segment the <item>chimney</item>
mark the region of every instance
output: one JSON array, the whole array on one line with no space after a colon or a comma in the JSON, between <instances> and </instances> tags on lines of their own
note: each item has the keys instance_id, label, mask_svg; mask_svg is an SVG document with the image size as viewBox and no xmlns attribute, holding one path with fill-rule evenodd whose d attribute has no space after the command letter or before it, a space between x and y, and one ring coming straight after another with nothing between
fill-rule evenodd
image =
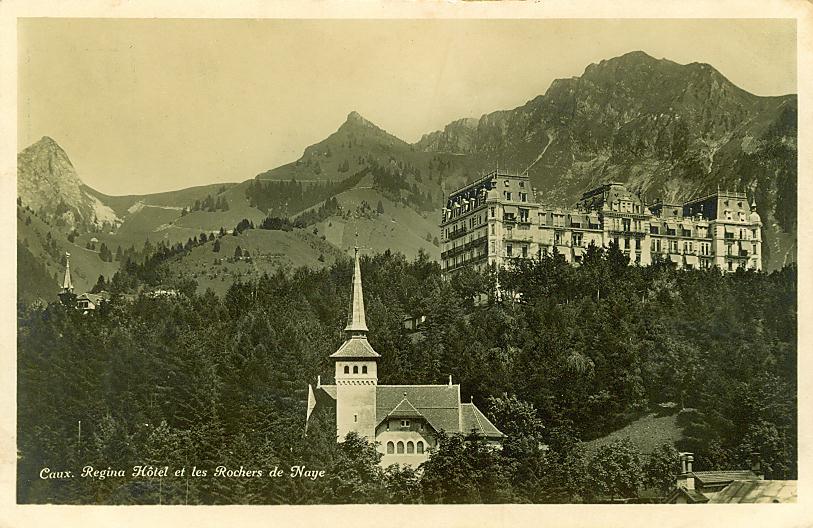
<instances>
[{"instance_id":1,"label":"chimney","mask_svg":"<svg viewBox=\"0 0 813 528\"><path fill-rule=\"evenodd\" d=\"M317 378L317 388L320 388L321 386L321 375L318 375Z\"/></svg>"},{"instance_id":2,"label":"chimney","mask_svg":"<svg viewBox=\"0 0 813 528\"><path fill-rule=\"evenodd\" d=\"M692 472L693 454L685 452L686 453L680 453L681 467L682 473L677 476L676 482L677 486L689 490L694 490L695 488L694 476Z\"/></svg>"},{"instance_id":3,"label":"chimney","mask_svg":"<svg viewBox=\"0 0 813 528\"><path fill-rule=\"evenodd\" d=\"M751 458L750 463L750 468L753 473L757 475L760 480L764 480L764 474L761 465L761 457L759 452L753 451L750 455Z\"/></svg>"},{"instance_id":4,"label":"chimney","mask_svg":"<svg viewBox=\"0 0 813 528\"><path fill-rule=\"evenodd\" d=\"M452 376L450 373L449 378L448 385L451 386L452 386Z\"/></svg>"}]
</instances>

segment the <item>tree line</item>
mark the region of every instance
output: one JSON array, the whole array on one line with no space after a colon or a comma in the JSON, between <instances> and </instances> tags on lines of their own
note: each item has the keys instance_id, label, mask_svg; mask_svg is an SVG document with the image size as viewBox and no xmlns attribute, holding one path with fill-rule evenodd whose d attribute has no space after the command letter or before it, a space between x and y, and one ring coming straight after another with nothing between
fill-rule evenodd
<instances>
[{"instance_id":1,"label":"tree line","mask_svg":"<svg viewBox=\"0 0 813 528\"><path fill-rule=\"evenodd\" d=\"M352 266L348 259L321 270L299 269L234 284L221 299L210 291L196 295L194 283L175 296L121 295L87 315L58 303L18 309L18 499L22 502L117 503L518 502L599 501L635 497L643 487L657 488L675 476L674 448L695 452L695 470L748 468L750 452L760 451L767 478L797 478L796 329L797 269L792 265L772 274L750 271L723 275L717 270L678 270L666 262L647 267L628 266L619 250L592 248L579 268L555 254L496 272L466 271L444 279L437 263L422 255L413 261L389 252L363 258L364 290L371 344L380 354L380 384L445 383L450 375L461 384L462 400L472 399L508 437L502 451L487 449L477 437L449 435L419 472L406 468L378 469L373 449L360 439L337 444L329 420L303 434L307 387L320 374L329 383L330 355L342 343ZM299 462L328 472L317 481L232 479L96 480L42 481L38 470L62 464L126 467L140 462L165 465L285 467ZM624 444L586 454L582 441L600 437L668 401L682 407L683 438L675 445L644 454ZM148 259L139 272L120 272L131 281L158 280L167 263ZM403 326L405 316L426 316L418 337Z\"/></svg>"}]
</instances>

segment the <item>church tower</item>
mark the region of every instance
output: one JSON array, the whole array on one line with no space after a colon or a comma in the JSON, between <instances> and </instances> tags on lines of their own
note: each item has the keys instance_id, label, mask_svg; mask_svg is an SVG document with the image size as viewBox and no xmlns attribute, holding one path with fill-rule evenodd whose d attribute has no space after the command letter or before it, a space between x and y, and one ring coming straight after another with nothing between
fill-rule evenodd
<instances>
[{"instance_id":1,"label":"church tower","mask_svg":"<svg viewBox=\"0 0 813 528\"><path fill-rule=\"evenodd\" d=\"M66 268L61 290L58 295L60 299L64 303L69 303L73 295L73 287L70 272L70 253L66 252L65 256L66 258Z\"/></svg>"},{"instance_id":2,"label":"church tower","mask_svg":"<svg viewBox=\"0 0 813 528\"><path fill-rule=\"evenodd\" d=\"M374 351L367 339L368 328L366 324L359 257L359 250L355 247L354 262L354 270L348 322L345 328L346 340L336 352L330 356L334 361L335 367L337 436L341 442L349 431L355 431L371 441L375 440L376 416L377 362L380 355Z\"/></svg>"}]
</instances>

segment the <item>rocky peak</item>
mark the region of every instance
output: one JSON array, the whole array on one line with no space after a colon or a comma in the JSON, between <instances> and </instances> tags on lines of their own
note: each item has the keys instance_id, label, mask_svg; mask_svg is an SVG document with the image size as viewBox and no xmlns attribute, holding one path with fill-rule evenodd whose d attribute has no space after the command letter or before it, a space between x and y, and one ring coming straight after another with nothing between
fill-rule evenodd
<instances>
[{"instance_id":1,"label":"rocky peak","mask_svg":"<svg viewBox=\"0 0 813 528\"><path fill-rule=\"evenodd\" d=\"M379 128L374 124L366 119L357 112L352 110L348 115L346 120L346 124L360 126L375 128Z\"/></svg>"}]
</instances>

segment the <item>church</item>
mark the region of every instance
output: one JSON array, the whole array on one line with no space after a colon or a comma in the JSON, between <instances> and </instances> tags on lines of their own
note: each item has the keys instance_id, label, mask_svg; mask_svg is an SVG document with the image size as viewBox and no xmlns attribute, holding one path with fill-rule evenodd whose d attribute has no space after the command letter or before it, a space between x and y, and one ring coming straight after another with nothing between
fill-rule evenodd
<instances>
[{"instance_id":1,"label":"church","mask_svg":"<svg viewBox=\"0 0 813 528\"><path fill-rule=\"evenodd\" d=\"M385 467L395 463L417 466L429 458L429 449L436 446L435 432L470 434L473 430L484 437L489 444L499 446L503 435L474 404L461 402L460 385L450 383L439 385L382 385L378 383L378 361L381 356L368 343L359 256L356 247L354 259L354 272L345 341L331 357L334 363L335 385L321 384L321 375L315 388L309 384L306 429L317 413L323 413L335 420L337 440L341 442L351 430L373 442L378 442L377 449L383 454L381 465Z\"/></svg>"}]
</instances>

